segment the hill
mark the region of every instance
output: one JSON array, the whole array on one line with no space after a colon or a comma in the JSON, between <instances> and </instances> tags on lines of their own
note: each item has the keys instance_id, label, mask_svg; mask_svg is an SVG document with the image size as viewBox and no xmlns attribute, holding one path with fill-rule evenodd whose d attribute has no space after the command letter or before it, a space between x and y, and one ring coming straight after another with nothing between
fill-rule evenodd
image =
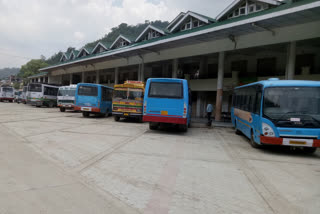
<instances>
[{"instance_id":1,"label":"hill","mask_svg":"<svg viewBox=\"0 0 320 214\"><path fill-rule=\"evenodd\" d=\"M5 79L6 79L11 75L17 75L19 73L20 69L18 68L2 68L4 69L0 69L0 80Z\"/></svg>"}]
</instances>

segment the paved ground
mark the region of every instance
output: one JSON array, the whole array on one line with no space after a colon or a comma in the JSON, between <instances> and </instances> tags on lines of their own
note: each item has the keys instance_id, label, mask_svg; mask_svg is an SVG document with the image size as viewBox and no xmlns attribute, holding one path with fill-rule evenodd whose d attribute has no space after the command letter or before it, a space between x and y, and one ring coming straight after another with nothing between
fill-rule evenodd
<instances>
[{"instance_id":1,"label":"paved ground","mask_svg":"<svg viewBox=\"0 0 320 214\"><path fill-rule=\"evenodd\" d=\"M228 128L199 129L199 128L190 129L188 133L179 133L172 130L149 131L147 125L131 122L114 122L112 118L82 118L81 114L69 112L61 113L57 109L37 108L20 104L0 103L0 214L23 213L41 214L54 213L157 213L163 214L228 213L320 213L320 151L313 155L272 148L260 150L251 148L245 137L235 135L233 130Z\"/></svg>"}]
</instances>

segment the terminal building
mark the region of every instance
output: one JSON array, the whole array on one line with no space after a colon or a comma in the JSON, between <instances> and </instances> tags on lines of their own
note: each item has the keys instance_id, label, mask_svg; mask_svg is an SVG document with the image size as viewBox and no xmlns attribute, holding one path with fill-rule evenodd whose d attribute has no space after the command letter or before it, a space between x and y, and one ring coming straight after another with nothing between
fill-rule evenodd
<instances>
[{"instance_id":1,"label":"terminal building","mask_svg":"<svg viewBox=\"0 0 320 214\"><path fill-rule=\"evenodd\" d=\"M215 106L215 120L221 120L222 113L230 112L232 92L233 88L245 84L274 77L281 79L287 79L320 80L320 0L288 0L284 1L270 0L236 0L213 19L212 18L192 11L182 12L164 29L150 24L136 39L129 35L121 35L112 43L108 44L100 42L91 50L84 48L63 54L59 63L40 70L49 83L64 84L76 84L81 82L105 84L111 86L129 80L138 80L145 81L149 78L186 78L192 91L193 109L193 117L204 117L206 113L206 106L209 102ZM30 81L38 81L31 78Z\"/></svg>"}]
</instances>

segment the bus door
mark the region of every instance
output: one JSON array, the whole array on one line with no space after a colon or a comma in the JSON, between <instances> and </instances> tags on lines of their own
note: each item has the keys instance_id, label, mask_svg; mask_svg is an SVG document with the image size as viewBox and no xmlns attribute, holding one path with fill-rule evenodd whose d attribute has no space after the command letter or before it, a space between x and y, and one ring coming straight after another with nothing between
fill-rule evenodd
<instances>
[{"instance_id":1,"label":"bus door","mask_svg":"<svg viewBox=\"0 0 320 214\"><path fill-rule=\"evenodd\" d=\"M254 136L256 142L260 142L260 137L261 133L260 130L262 130L261 127L261 105L262 91L262 87L261 85L257 85L256 87L254 99L252 110L252 120L253 118L252 125L253 125L252 128Z\"/></svg>"}]
</instances>

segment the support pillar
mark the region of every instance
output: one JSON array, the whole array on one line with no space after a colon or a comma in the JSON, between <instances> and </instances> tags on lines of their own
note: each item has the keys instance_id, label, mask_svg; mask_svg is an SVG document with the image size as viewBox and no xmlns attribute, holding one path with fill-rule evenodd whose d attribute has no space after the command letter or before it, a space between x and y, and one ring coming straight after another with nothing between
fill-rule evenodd
<instances>
[{"instance_id":1,"label":"support pillar","mask_svg":"<svg viewBox=\"0 0 320 214\"><path fill-rule=\"evenodd\" d=\"M115 68L115 79L114 84L118 84L119 80L119 68L117 68L119 67Z\"/></svg>"},{"instance_id":2,"label":"support pillar","mask_svg":"<svg viewBox=\"0 0 320 214\"><path fill-rule=\"evenodd\" d=\"M140 81L143 81L144 83L144 74L145 66L143 62L140 67Z\"/></svg>"},{"instance_id":3,"label":"support pillar","mask_svg":"<svg viewBox=\"0 0 320 214\"><path fill-rule=\"evenodd\" d=\"M201 93L202 92L197 92L197 96L196 111L196 116L197 118L201 117L201 95L200 97Z\"/></svg>"},{"instance_id":4,"label":"support pillar","mask_svg":"<svg viewBox=\"0 0 320 214\"><path fill-rule=\"evenodd\" d=\"M286 75L286 79L291 80L295 79L294 78L295 70L296 52L296 43L295 41L288 43L287 52L287 58Z\"/></svg>"},{"instance_id":5,"label":"support pillar","mask_svg":"<svg viewBox=\"0 0 320 214\"><path fill-rule=\"evenodd\" d=\"M82 83L85 83L85 72L82 72Z\"/></svg>"},{"instance_id":6,"label":"support pillar","mask_svg":"<svg viewBox=\"0 0 320 214\"><path fill-rule=\"evenodd\" d=\"M73 84L73 74L70 74L70 85Z\"/></svg>"},{"instance_id":7,"label":"support pillar","mask_svg":"<svg viewBox=\"0 0 320 214\"><path fill-rule=\"evenodd\" d=\"M100 73L98 69L96 72L96 84L100 84Z\"/></svg>"},{"instance_id":8,"label":"support pillar","mask_svg":"<svg viewBox=\"0 0 320 214\"><path fill-rule=\"evenodd\" d=\"M178 68L178 59L173 59L172 75L172 78L177 78Z\"/></svg>"},{"instance_id":9,"label":"support pillar","mask_svg":"<svg viewBox=\"0 0 320 214\"><path fill-rule=\"evenodd\" d=\"M219 55L218 73L217 86L216 104L215 109L215 120L217 121L221 121L222 104L223 92L223 88L224 72L225 54L225 52L220 52Z\"/></svg>"}]
</instances>

